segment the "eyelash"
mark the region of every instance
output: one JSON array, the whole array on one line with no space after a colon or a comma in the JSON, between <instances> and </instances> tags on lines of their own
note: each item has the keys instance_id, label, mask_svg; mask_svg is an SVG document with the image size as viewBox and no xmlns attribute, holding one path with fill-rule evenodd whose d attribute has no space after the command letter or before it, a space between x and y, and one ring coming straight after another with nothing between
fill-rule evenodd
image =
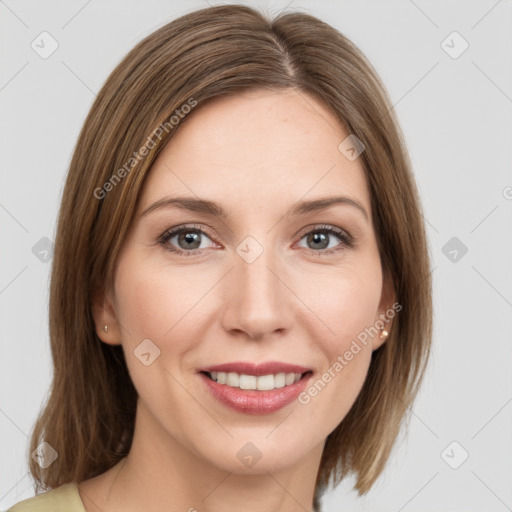
<instances>
[{"instance_id":1,"label":"eyelash","mask_svg":"<svg viewBox=\"0 0 512 512\"><path fill-rule=\"evenodd\" d=\"M317 225L310 230L302 234L299 241L303 239L307 235L317 232L325 232L338 238L341 242L340 246L326 250L317 251L312 249L308 250L316 256L322 256L331 254L345 249L349 249L355 247L355 239L347 232L338 228L328 225ZM169 244L169 240L175 236L183 232L192 232L204 234L209 238L212 238L198 225L186 225L176 229L172 228L166 231L158 238L157 242L168 251L188 257L198 255L204 250L196 249L186 251L175 247Z\"/></svg>"}]
</instances>

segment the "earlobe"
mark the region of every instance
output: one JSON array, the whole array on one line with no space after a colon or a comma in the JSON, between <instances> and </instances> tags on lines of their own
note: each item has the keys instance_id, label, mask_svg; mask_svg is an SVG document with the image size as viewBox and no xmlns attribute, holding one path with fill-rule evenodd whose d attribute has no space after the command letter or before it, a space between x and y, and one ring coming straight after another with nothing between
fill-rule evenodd
<instances>
[{"instance_id":1,"label":"earlobe","mask_svg":"<svg viewBox=\"0 0 512 512\"><path fill-rule=\"evenodd\" d=\"M387 330L383 329L382 329L380 333L379 338L384 341L385 341L389 333Z\"/></svg>"},{"instance_id":2,"label":"earlobe","mask_svg":"<svg viewBox=\"0 0 512 512\"><path fill-rule=\"evenodd\" d=\"M372 345L372 349L373 351L381 347L385 342L389 335L389 333L388 329L390 329L390 325L386 325L386 327L380 330L379 334L373 339Z\"/></svg>"},{"instance_id":3,"label":"earlobe","mask_svg":"<svg viewBox=\"0 0 512 512\"><path fill-rule=\"evenodd\" d=\"M378 328L379 332L373 339L372 346L372 350L375 350L379 348L386 342L392 327L392 319L396 313L394 306L396 303L396 297L392 280L390 278L388 273L385 273L383 279L383 285L379 307L378 317L375 322L375 326Z\"/></svg>"},{"instance_id":4,"label":"earlobe","mask_svg":"<svg viewBox=\"0 0 512 512\"><path fill-rule=\"evenodd\" d=\"M98 290L94 295L91 304L94 321L96 328L96 333L100 340L107 344L113 345L117 345L121 344L121 338L119 326L112 301L109 295L102 290Z\"/></svg>"}]
</instances>

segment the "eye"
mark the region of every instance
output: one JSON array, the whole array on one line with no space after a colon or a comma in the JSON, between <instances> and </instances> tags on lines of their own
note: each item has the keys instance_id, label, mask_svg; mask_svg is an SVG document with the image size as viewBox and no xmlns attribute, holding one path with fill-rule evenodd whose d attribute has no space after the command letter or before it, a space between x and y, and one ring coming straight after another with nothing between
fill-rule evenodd
<instances>
[{"instance_id":1,"label":"eye","mask_svg":"<svg viewBox=\"0 0 512 512\"><path fill-rule=\"evenodd\" d=\"M182 255L189 256L200 253L202 249L209 247L203 244L204 240L209 238L203 230L196 226L183 226L176 229L172 228L164 233L159 239L158 243L168 250ZM214 244L210 246L216 246Z\"/></svg>"},{"instance_id":2,"label":"eye","mask_svg":"<svg viewBox=\"0 0 512 512\"><path fill-rule=\"evenodd\" d=\"M186 256L193 256L201 253L203 249L210 247L218 247L205 232L200 226L194 225L172 228L163 233L158 240L158 243L168 250L175 253ZM355 245L353 237L347 232L337 227L326 225L320 225L303 234L300 240L306 239L307 248L313 247L310 250L320 256L333 253L347 248L351 248ZM211 244L207 245L204 244L205 240L210 240Z\"/></svg>"},{"instance_id":3,"label":"eye","mask_svg":"<svg viewBox=\"0 0 512 512\"><path fill-rule=\"evenodd\" d=\"M330 254L346 248L352 248L354 245L354 239L349 233L337 227L326 225L320 225L305 233L301 238L301 240L306 239L307 248L312 248L311 250L319 255ZM336 239L341 243L336 244Z\"/></svg>"}]
</instances>

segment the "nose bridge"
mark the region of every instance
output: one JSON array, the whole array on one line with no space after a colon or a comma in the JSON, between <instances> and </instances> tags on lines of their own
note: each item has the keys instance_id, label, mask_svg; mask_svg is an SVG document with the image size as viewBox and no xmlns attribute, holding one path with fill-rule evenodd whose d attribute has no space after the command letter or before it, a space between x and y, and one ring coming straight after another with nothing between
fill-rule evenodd
<instances>
[{"instance_id":1,"label":"nose bridge","mask_svg":"<svg viewBox=\"0 0 512 512\"><path fill-rule=\"evenodd\" d=\"M250 337L257 338L288 327L291 316L291 309L290 292L278 276L281 271L278 270L278 260L271 248L256 245L253 240L246 240L239 245L234 261L234 268L231 273L231 279L228 285L230 289L226 295L226 302L225 328L245 331Z\"/></svg>"}]
</instances>

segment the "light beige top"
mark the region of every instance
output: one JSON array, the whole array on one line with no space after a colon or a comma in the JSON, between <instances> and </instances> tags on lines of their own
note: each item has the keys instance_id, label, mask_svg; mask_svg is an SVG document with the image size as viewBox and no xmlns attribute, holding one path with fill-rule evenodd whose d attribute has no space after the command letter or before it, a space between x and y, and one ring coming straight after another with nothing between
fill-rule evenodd
<instances>
[{"instance_id":1,"label":"light beige top","mask_svg":"<svg viewBox=\"0 0 512 512\"><path fill-rule=\"evenodd\" d=\"M19 502L5 512L86 512L77 487L77 483L68 483L46 492Z\"/></svg>"},{"instance_id":2,"label":"light beige top","mask_svg":"<svg viewBox=\"0 0 512 512\"><path fill-rule=\"evenodd\" d=\"M51 490L19 502L5 512L86 512L78 490L77 483L72 482L60 486Z\"/></svg>"}]
</instances>

